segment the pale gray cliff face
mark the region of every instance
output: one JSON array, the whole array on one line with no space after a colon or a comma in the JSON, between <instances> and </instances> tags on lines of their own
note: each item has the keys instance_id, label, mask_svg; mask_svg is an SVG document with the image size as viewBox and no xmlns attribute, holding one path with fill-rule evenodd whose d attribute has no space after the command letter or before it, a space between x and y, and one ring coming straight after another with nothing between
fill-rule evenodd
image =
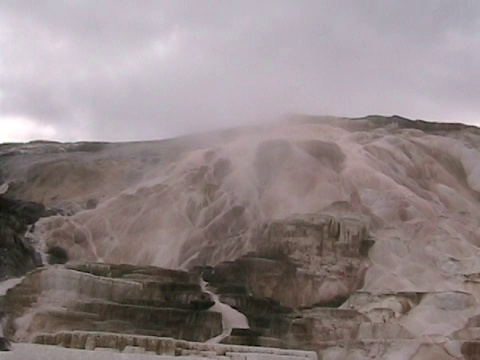
<instances>
[{"instance_id":1,"label":"pale gray cliff face","mask_svg":"<svg viewBox=\"0 0 480 360\"><path fill-rule=\"evenodd\" d=\"M328 118L299 118L255 128L238 129L155 142L112 144L66 144L44 143L0 146L2 175L9 188L6 195L64 210L62 214L41 219L37 222L31 235L40 250L46 253L54 247L65 249L69 259L157 266L178 269L213 266L225 272L222 282L230 279L229 261L247 272L247 276L237 280L261 297L270 297L292 307L306 307L340 299L347 300L344 306L357 310L371 321L391 322L413 337L436 336L441 343L454 338L480 310L480 290L477 279L480 269L480 129L458 125L414 123L401 118L384 119L372 117L355 120Z\"/></svg>"}]
</instances>

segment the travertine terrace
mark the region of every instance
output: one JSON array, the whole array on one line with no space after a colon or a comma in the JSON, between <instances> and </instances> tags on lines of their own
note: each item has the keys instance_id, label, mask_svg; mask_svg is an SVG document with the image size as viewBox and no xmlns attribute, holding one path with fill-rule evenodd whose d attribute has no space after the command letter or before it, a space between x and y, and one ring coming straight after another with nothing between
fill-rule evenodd
<instances>
[{"instance_id":1,"label":"travertine terrace","mask_svg":"<svg viewBox=\"0 0 480 360\"><path fill-rule=\"evenodd\" d=\"M68 324L82 325L78 330L123 333L164 336L202 343L224 331L221 313L207 310L214 304L212 297L245 315L250 328L234 329L222 340L222 344L280 347L315 351L320 359L479 359L480 298L480 129L459 124L443 124L375 116L358 119L295 116L277 122L255 127L231 129L161 141L126 143L82 143L68 144L45 142L0 145L0 166L3 196L15 210L40 206L33 219L12 227L37 254L24 250L28 265L22 271L44 264L4 297L3 304L9 317L6 332L13 341L52 343L53 335L78 329ZM75 322L75 313L112 313L125 304L140 306L144 314L174 313L168 334L145 323L136 323L130 318L117 319L114 315ZM169 284L176 284L179 298L167 298ZM191 311L196 313L195 321L184 324ZM11 217L8 224L17 224L19 217ZM1 276L20 274L8 269ZM68 261L65 266L47 264Z\"/></svg>"}]
</instances>

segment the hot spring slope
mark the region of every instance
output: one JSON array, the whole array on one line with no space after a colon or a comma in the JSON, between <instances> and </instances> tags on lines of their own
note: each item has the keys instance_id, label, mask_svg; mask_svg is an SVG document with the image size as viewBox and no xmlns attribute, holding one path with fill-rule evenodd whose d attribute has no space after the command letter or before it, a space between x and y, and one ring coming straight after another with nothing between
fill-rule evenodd
<instances>
[{"instance_id":1,"label":"hot spring slope","mask_svg":"<svg viewBox=\"0 0 480 360\"><path fill-rule=\"evenodd\" d=\"M228 130L156 142L112 144L77 144L35 143L0 146L1 174L10 189L2 196L43 204L58 214L38 220L28 237L44 254L55 248L63 248L71 260L151 265L175 269L223 269L222 282L235 281L260 296L272 298L294 308L314 307L334 301L375 321L397 324L415 338L429 337L440 343L472 337L480 309L480 250L480 129L454 124L432 124L399 118L369 117L355 120L327 118L302 117L260 127ZM233 268L246 270L246 277L238 279ZM289 287L274 286L285 278ZM334 357L334 346L329 351Z\"/></svg>"}]
</instances>

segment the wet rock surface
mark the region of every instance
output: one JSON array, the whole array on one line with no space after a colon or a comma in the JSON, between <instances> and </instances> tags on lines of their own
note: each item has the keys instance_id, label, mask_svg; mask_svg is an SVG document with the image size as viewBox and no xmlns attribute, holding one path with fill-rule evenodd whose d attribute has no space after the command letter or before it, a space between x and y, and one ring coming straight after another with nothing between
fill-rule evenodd
<instances>
[{"instance_id":1,"label":"wet rock surface","mask_svg":"<svg viewBox=\"0 0 480 360\"><path fill-rule=\"evenodd\" d=\"M93 263L71 264L66 268L41 268L27 275L21 284L9 290L3 301L4 309L10 315L4 331L7 336L16 341L30 341L39 333L52 333L72 329L90 331L100 331L142 335L164 336L196 341L205 341L222 332L220 313L204 311L214 304L209 296L201 291L198 277L188 273L152 267L142 267Z\"/></svg>"}]
</instances>

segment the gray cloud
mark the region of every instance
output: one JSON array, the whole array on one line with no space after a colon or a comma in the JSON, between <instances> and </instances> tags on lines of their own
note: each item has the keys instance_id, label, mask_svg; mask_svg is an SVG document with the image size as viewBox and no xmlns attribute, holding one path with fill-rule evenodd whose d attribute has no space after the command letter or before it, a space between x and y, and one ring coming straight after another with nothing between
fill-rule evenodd
<instances>
[{"instance_id":1,"label":"gray cloud","mask_svg":"<svg viewBox=\"0 0 480 360\"><path fill-rule=\"evenodd\" d=\"M278 116L286 112L299 112L353 116L375 113L400 114L416 118L480 123L480 105L476 95L480 93L480 3L476 1L305 1L118 1L17 1L0 0L0 126L9 118L27 118L38 124L55 128L59 139L100 139L115 140L160 138L217 127L236 125Z\"/></svg>"}]
</instances>

